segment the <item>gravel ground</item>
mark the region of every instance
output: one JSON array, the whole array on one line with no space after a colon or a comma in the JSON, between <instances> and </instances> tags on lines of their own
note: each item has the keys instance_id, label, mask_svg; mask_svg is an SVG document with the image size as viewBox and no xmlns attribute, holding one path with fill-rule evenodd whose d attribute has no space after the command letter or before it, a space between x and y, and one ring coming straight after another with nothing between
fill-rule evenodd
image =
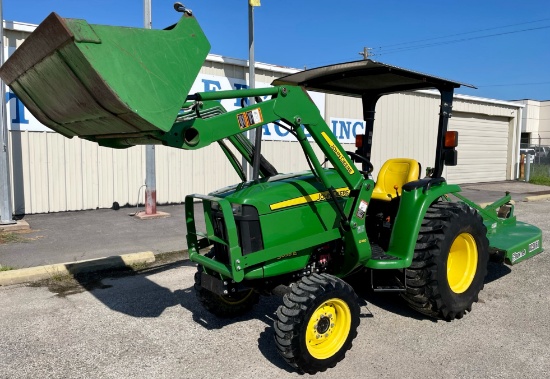
<instances>
[{"instance_id":1,"label":"gravel ground","mask_svg":"<svg viewBox=\"0 0 550 379\"><path fill-rule=\"evenodd\" d=\"M219 320L204 311L196 301L192 288L195 266L186 260L159 266L139 275L107 279L82 291L56 293L45 287L19 285L0 288L0 378L204 378L299 377L277 354L273 341L273 317L280 300L274 297L264 298L248 316L231 320ZM547 287L550 280L550 255L544 253L513 267L491 264L485 288L472 312L459 321L447 322L428 319L407 308L395 294L364 295L368 305L363 306L359 333L345 359L335 368L319 374L319 378L494 378L550 378L550 292ZM516 210L519 219L531 222L544 230L543 245L550 246L550 202L517 203Z\"/></svg>"}]
</instances>

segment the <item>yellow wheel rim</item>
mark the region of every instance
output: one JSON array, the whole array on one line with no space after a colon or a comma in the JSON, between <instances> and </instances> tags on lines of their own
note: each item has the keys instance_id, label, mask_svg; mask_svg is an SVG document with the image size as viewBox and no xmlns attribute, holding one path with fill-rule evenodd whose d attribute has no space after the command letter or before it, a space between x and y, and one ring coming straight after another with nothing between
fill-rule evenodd
<instances>
[{"instance_id":1,"label":"yellow wheel rim","mask_svg":"<svg viewBox=\"0 0 550 379\"><path fill-rule=\"evenodd\" d=\"M313 313L307 325L306 338L306 346L311 356L317 359L326 359L337 353L343 346L349 334L352 319L351 312L347 304L341 299L333 298L326 301L317 308Z\"/></svg>"},{"instance_id":2,"label":"yellow wheel rim","mask_svg":"<svg viewBox=\"0 0 550 379\"><path fill-rule=\"evenodd\" d=\"M467 233L462 233L456 237L450 249L447 262L447 277L449 285L452 291L459 294L465 292L470 286L476 273L478 260L478 252L475 240L471 234Z\"/></svg>"}]
</instances>

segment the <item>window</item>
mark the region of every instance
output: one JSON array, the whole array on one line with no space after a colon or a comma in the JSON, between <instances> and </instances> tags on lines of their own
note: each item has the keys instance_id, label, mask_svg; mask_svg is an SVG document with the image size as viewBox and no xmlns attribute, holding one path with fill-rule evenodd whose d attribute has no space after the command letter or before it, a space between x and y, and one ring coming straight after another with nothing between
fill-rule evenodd
<instances>
[{"instance_id":1,"label":"window","mask_svg":"<svg viewBox=\"0 0 550 379\"><path fill-rule=\"evenodd\" d=\"M531 133L521 133L520 147L523 148L530 146Z\"/></svg>"}]
</instances>

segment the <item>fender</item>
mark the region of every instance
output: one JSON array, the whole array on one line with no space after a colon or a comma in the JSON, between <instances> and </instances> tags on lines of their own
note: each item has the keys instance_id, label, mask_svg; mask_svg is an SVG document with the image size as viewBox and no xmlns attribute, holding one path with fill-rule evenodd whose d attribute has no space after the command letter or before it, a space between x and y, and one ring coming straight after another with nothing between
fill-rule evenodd
<instances>
[{"instance_id":1,"label":"fender","mask_svg":"<svg viewBox=\"0 0 550 379\"><path fill-rule=\"evenodd\" d=\"M399 208L395 221L388 250L385 254L397 257L395 260L369 260L364 266L375 269L390 269L405 268L411 265L417 238L423 220L429 206L435 201L446 194L460 192L461 188L457 185L450 185L443 181L437 184L429 185L433 180L424 179L407 184L403 187L403 191Z\"/></svg>"}]
</instances>

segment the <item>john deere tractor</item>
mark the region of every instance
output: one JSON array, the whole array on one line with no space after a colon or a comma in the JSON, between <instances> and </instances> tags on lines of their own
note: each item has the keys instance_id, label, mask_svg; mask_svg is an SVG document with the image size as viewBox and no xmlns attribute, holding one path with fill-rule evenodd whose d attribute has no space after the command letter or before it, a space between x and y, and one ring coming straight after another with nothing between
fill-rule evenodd
<instances>
[{"instance_id":1,"label":"john deere tractor","mask_svg":"<svg viewBox=\"0 0 550 379\"><path fill-rule=\"evenodd\" d=\"M217 142L241 180L238 184L204 195L187 195L185 202L189 259L197 264L194 287L201 305L219 317L234 317L252 309L260 294L283 294L274 325L276 347L284 359L297 370L312 374L337 365L351 347L359 324L360 302L345 277L366 269L373 277L361 284L379 290L398 292L411 307L429 316L446 320L461 319L478 299L491 257L512 265L543 251L540 229L516 220L509 194L483 209L461 195L459 185L448 184L442 175L444 166L456 166L458 133L446 130L452 109L453 92L461 83L369 60L350 62L307 70L275 80L270 88L188 93L209 51L209 44L192 13L179 3L174 7L183 14L178 23L163 30L152 30L93 25L79 19L64 19L52 12L1 68L0 75L40 122L69 138L76 136L111 148L125 148L136 145L157 144L193 151ZM377 99L387 94L435 88L441 95L435 159L426 177L416 159L394 158L384 163L374 181L370 159ZM359 137L356 151L345 151L306 92L311 90L362 99L366 133ZM273 122L296 137L311 169L297 173L280 173L261 154L261 137L252 144L242 133ZM255 98L255 104L226 112L220 99ZM253 167L253 177L245 177L238 155L242 155ZM195 210L198 202L207 230L197 231ZM377 285L384 272L394 279L389 284ZM322 151L322 157L316 156L306 133Z\"/></svg>"}]
</instances>

